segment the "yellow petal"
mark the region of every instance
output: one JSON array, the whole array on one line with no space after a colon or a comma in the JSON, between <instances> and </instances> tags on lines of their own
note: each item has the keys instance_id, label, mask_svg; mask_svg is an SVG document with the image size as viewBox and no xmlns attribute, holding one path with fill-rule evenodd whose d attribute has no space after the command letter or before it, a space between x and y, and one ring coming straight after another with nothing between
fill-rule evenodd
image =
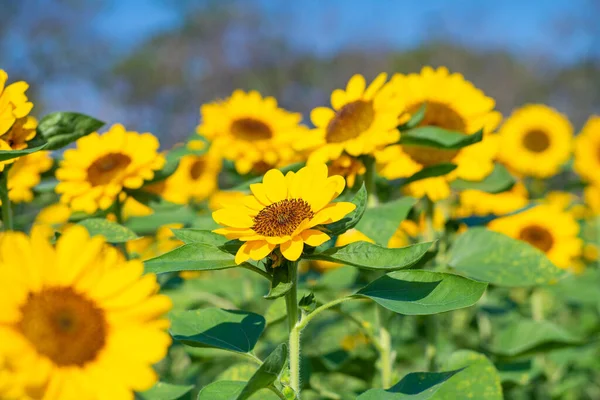
<instances>
[{"instance_id":1,"label":"yellow petal","mask_svg":"<svg viewBox=\"0 0 600 400\"><path fill-rule=\"evenodd\" d=\"M334 109L338 110L344 106L347 102L347 98L345 90L337 89L332 92L331 97L331 103Z\"/></svg>"},{"instance_id":2,"label":"yellow petal","mask_svg":"<svg viewBox=\"0 0 600 400\"><path fill-rule=\"evenodd\" d=\"M238 250L235 257L235 263L238 265L250 259L250 251L252 247L254 242L245 242Z\"/></svg>"},{"instance_id":3,"label":"yellow petal","mask_svg":"<svg viewBox=\"0 0 600 400\"><path fill-rule=\"evenodd\" d=\"M267 256L277 245L269 243L266 241L257 241L255 246L250 249L250 258L257 261L261 260Z\"/></svg>"},{"instance_id":4,"label":"yellow petal","mask_svg":"<svg viewBox=\"0 0 600 400\"><path fill-rule=\"evenodd\" d=\"M352 101L356 100L362 96L364 92L366 86L366 82L364 77L359 74L354 74L349 81L346 88L347 100Z\"/></svg>"},{"instance_id":5,"label":"yellow petal","mask_svg":"<svg viewBox=\"0 0 600 400\"><path fill-rule=\"evenodd\" d=\"M315 126L319 127L323 127L327 126L331 119L335 116L335 112L329 108L325 107L318 107L313 109L310 115L311 121Z\"/></svg>"},{"instance_id":6,"label":"yellow petal","mask_svg":"<svg viewBox=\"0 0 600 400\"><path fill-rule=\"evenodd\" d=\"M272 169L265 174L263 178L263 186L266 192L268 199L273 203L278 202L287 198L287 187L286 180L284 176L280 171L276 169Z\"/></svg>"},{"instance_id":7,"label":"yellow petal","mask_svg":"<svg viewBox=\"0 0 600 400\"><path fill-rule=\"evenodd\" d=\"M385 73L380 73L373 81L366 90L364 94L364 98L368 100L371 100L379 90L384 85L387 78L387 74Z\"/></svg>"},{"instance_id":8,"label":"yellow petal","mask_svg":"<svg viewBox=\"0 0 600 400\"><path fill-rule=\"evenodd\" d=\"M272 204L267 195L267 192L265 187L264 184L260 183L255 183L257 184L252 184L250 185L250 189L252 193L257 199L257 200L265 206Z\"/></svg>"},{"instance_id":9,"label":"yellow petal","mask_svg":"<svg viewBox=\"0 0 600 400\"><path fill-rule=\"evenodd\" d=\"M301 237L297 236L288 242L281 244L280 248L283 256L287 259L291 261L295 261L299 259L304 247L303 241Z\"/></svg>"},{"instance_id":10,"label":"yellow petal","mask_svg":"<svg viewBox=\"0 0 600 400\"><path fill-rule=\"evenodd\" d=\"M238 228L248 228L252 227L254 223L252 218L241 210L234 208L225 208L213 212L212 215L213 219L218 223L222 225Z\"/></svg>"},{"instance_id":11,"label":"yellow petal","mask_svg":"<svg viewBox=\"0 0 600 400\"><path fill-rule=\"evenodd\" d=\"M353 203L345 202L338 202L329 204L316 214L313 218L310 225L312 226L331 223L340 220L345 216L354 210L356 207Z\"/></svg>"},{"instance_id":12,"label":"yellow petal","mask_svg":"<svg viewBox=\"0 0 600 400\"><path fill-rule=\"evenodd\" d=\"M318 230L310 229L301 233L301 236L305 244L315 247L327 242L331 238L327 234Z\"/></svg>"}]
</instances>

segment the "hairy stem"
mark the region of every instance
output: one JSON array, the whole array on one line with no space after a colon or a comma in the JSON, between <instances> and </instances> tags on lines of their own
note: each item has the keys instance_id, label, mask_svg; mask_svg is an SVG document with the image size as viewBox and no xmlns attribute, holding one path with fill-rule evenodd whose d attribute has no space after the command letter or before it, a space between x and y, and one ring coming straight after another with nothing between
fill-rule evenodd
<instances>
[{"instance_id":1,"label":"hairy stem","mask_svg":"<svg viewBox=\"0 0 600 400\"><path fill-rule=\"evenodd\" d=\"M9 231L13 229L12 206L8 194L8 172L11 165L6 165L4 171L0 175L0 199L2 202L2 211L3 231Z\"/></svg>"},{"instance_id":2,"label":"hairy stem","mask_svg":"<svg viewBox=\"0 0 600 400\"><path fill-rule=\"evenodd\" d=\"M381 377L381 383L383 388L386 389L390 387L392 375L391 337L385 325L386 320L384 308L376 305L376 319L379 345L378 347L380 351L379 365Z\"/></svg>"},{"instance_id":3,"label":"hairy stem","mask_svg":"<svg viewBox=\"0 0 600 400\"><path fill-rule=\"evenodd\" d=\"M291 262L286 266L288 266L292 287L285 296L287 310L289 330L289 358L290 380L290 384L293 390L297 393L299 399L300 391L300 329L298 328L299 320L298 322L299 313L297 295L297 286L298 282L297 275L298 262Z\"/></svg>"}]
</instances>

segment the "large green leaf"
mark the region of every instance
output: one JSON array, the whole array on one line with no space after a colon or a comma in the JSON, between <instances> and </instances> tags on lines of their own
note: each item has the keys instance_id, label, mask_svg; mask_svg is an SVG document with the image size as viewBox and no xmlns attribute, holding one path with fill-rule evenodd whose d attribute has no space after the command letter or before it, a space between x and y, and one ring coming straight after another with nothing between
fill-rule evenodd
<instances>
[{"instance_id":1,"label":"large green leaf","mask_svg":"<svg viewBox=\"0 0 600 400\"><path fill-rule=\"evenodd\" d=\"M237 400L239 395L244 389L246 382L238 381L217 381L205 386L198 395L197 400ZM263 389L250 397L250 400L281 400L278 396L267 389Z\"/></svg>"},{"instance_id":2,"label":"large green leaf","mask_svg":"<svg viewBox=\"0 0 600 400\"><path fill-rule=\"evenodd\" d=\"M86 228L91 236L101 235L110 243L121 243L136 239L139 238L133 231L117 223L101 218L89 218L77 223Z\"/></svg>"},{"instance_id":3,"label":"large green leaf","mask_svg":"<svg viewBox=\"0 0 600 400\"><path fill-rule=\"evenodd\" d=\"M392 272L377 279L358 291L356 295L370 298L382 306L394 312L406 315L423 315L434 314L471 306L476 303L485 291L487 284L475 281L458 275L420 270L407 270Z\"/></svg>"},{"instance_id":4,"label":"large green leaf","mask_svg":"<svg viewBox=\"0 0 600 400\"><path fill-rule=\"evenodd\" d=\"M432 398L440 388L444 386L447 381L460 372L459 377L462 373L460 369L454 371L434 373L426 372L411 373L407 375L395 385L387 390L381 389L373 389L369 390L357 397L357 400L426 400Z\"/></svg>"},{"instance_id":5,"label":"large green leaf","mask_svg":"<svg viewBox=\"0 0 600 400\"><path fill-rule=\"evenodd\" d=\"M198 216L190 207L172 204L163 204L156 205L154 213L150 215L129 218L125 223L127 227L135 232L139 235L153 235L158 227L169 224L179 223L183 224L187 224Z\"/></svg>"},{"instance_id":6,"label":"large green leaf","mask_svg":"<svg viewBox=\"0 0 600 400\"><path fill-rule=\"evenodd\" d=\"M47 115L40 120L37 129L37 135L44 138L48 144L46 150L54 150L62 148L84 136L96 131L104 125L105 123L89 116L73 112L56 112Z\"/></svg>"},{"instance_id":7,"label":"large green leaf","mask_svg":"<svg viewBox=\"0 0 600 400\"><path fill-rule=\"evenodd\" d=\"M244 353L250 352L254 347L265 327L265 319L260 315L254 313L238 310L225 310L217 308L209 308L201 310L185 311L174 311L169 314L171 326L170 332L174 339L187 345L195 347L209 347Z\"/></svg>"},{"instance_id":8,"label":"large green leaf","mask_svg":"<svg viewBox=\"0 0 600 400\"><path fill-rule=\"evenodd\" d=\"M288 346L284 343L275 348L247 383L237 398L237 400L244 400L249 399L252 395L260 390L269 386L275 382L287 362L288 356Z\"/></svg>"},{"instance_id":9,"label":"large green leaf","mask_svg":"<svg viewBox=\"0 0 600 400\"><path fill-rule=\"evenodd\" d=\"M510 356L515 356L524 353L529 353L573 345L582 344L581 338L548 321L537 321L521 319L495 332L491 346L491 351L499 355Z\"/></svg>"},{"instance_id":10,"label":"large green leaf","mask_svg":"<svg viewBox=\"0 0 600 400\"><path fill-rule=\"evenodd\" d=\"M4 161L12 159L23 156L43 150L47 149L48 145L47 142L39 145L21 150L14 150L8 151L0 150L0 161Z\"/></svg>"},{"instance_id":11,"label":"large green leaf","mask_svg":"<svg viewBox=\"0 0 600 400\"><path fill-rule=\"evenodd\" d=\"M186 244L196 243L200 243L207 244L214 246L220 246L225 244L228 240L227 238L221 235L212 232L208 230L204 230L200 229L191 228L189 229L173 229L174 236Z\"/></svg>"},{"instance_id":12,"label":"large green leaf","mask_svg":"<svg viewBox=\"0 0 600 400\"><path fill-rule=\"evenodd\" d=\"M434 165L428 166L415 173L409 177L393 181L392 184L406 185L415 181L421 180L434 177L442 176L446 175L456 169L457 165L453 163L441 163Z\"/></svg>"},{"instance_id":13,"label":"large green leaf","mask_svg":"<svg viewBox=\"0 0 600 400\"><path fill-rule=\"evenodd\" d=\"M200 243L186 244L160 256L145 261L145 268L146 272L161 273L183 271L193 271L216 270L231 268L239 266L235 262L235 256L226 250L208 244Z\"/></svg>"},{"instance_id":14,"label":"large green leaf","mask_svg":"<svg viewBox=\"0 0 600 400\"><path fill-rule=\"evenodd\" d=\"M499 193L510 189L516 182L515 178L512 176L504 166L500 164L496 164L492 173L481 181L469 181L461 179L457 179L451 182L450 186L456 190L465 190L469 189L478 190L491 193Z\"/></svg>"},{"instance_id":15,"label":"large green leaf","mask_svg":"<svg viewBox=\"0 0 600 400\"><path fill-rule=\"evenodd\" d=\"M389 240L396 231L401 221L405 219L409 212L416 202L416 199L411 197L406 197L387 203L382 204L376 207L366 209L362 218L356 226L356 228L377 243L383 246L387 246Z\"/></svg>"},{"instance_id":16,"label":"large green leaf","mask_svg":"<svg viewBox=\"0 0 600 400\"><path fill-rule=\"evenodd\" d=\"M159 382L148 390L143 392L137 393L136 396L144 400L174 400L178 399L187 393L191 391L194 387L193 385L175 385L163 382Z\"/></svg>"},{"instance_id":17,"label":"large green leaf","mask_svg":"<svg viewBox=\"0 0 600 400\"><path fill-rule=\"evenodd\" d=\"M338 235L356 226L361 219L366 209L368 196L364 183L351 201L357 207L352 212L339 221L326 225L325 228L328 233L332 235Z\"/></svg>"},{"instance_id":18,"label":"large green leaf","mask_svg":"<svg viewBox=\"0 0 600 400\"><path fill-rule=\"evenodd\" d=\"M444 364L443 369L464 369L463 371L450 379L443 385L432 399L439 400L470 399L503 400L502 388L499 373L489 359L482 354L473 351L465 350L455 351Z\"/></svg>"},{"instance_id":19,"label":"large green leaf","mask_svg":"<svg viewBox=\"0 0 600 400\"><path fill-rule=\"evenodd\" d=\"M541 251L525 242L511 238L503 234L482 228L472 228L459 236L451 249L449 256L449 265L472 278L502 286L521 287L547 284L562 276L564 272L555 266Z\"/></svg>"},{"instance_id":20,"label":"large green leaf","mask_svg":"<svg viewBox=\"0 0 600 400\"><path fill-rule=\"evenodd\" d=\"M454 150L462 148L473 144L479 142L483 139L483 129L473 134L467 135L462 133L448 130L439 127L431 126L418 127L402 132L400 140L400 144L406 146L410 145L431 147L433 148Z\"/></svg>"},{"instance_id":21,"label":"large green leaf","mask_svg":"<svg viewBox=\"0 0 600 400\"><path fill-rule=\"evenodd\" d=\"M326 250L320 253L308 254L303 257L309 259L329 261L350 265L364 269L377 270L396 270L412 266L422 258L427 252L431 246L432 242L419 243L401 248L388 248L362 241L353 243L340 247L334 247Z\"/></svg>"}]
</instances>

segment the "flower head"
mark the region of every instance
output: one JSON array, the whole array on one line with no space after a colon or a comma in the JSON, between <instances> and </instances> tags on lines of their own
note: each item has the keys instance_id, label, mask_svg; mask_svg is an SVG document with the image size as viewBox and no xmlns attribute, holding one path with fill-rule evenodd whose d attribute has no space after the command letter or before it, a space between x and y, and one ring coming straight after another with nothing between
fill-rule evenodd
<instances>
[{"instance_id":1,"label":"flower head","mask_svg":"<svg viewBox=\"0 0 600 400\"><path fill-rule=\"evenodd\" d=\"M52 159L48 152L40 151L18 158L8 172L8 180L9 198L13 203L30 202L33 200L33 193L32 189L40 182L42 173L48 171L52 166Z\"/></svg>"},{"instance_id":2,"label":"flower head","mask_svg":"<svg viewBox=\"0 0 600 400\"><path fill-rule=\"evenodd\" d=\"M456 215L460 217L477 216L485 216L491 214L501 216L516 211L525 207L528 203L528 194L527 190L523 184L518 182L509 190L498 193L490 193L478 190L469 189L462 191L459 195L460 205L456 211Z\"/></svg>"},{"instance_id":3,"label":"flower head","mask_svg":"<svg viewBox=\"0 0 600 400\"><path fill-rule=\"evenodd\" d=\"M212 214L215 221L225 227L214 231L231 239L239 239L244 243L237 252L235 261L239 264L249 259L261 260L278 247L286 259L296 261L302 253L305 244L311 246L319 246L331 238L326 233L318 229L320 225L336 222L355 209L355 205L347 202L331 202L341 194L345 186L345 180L340 176L328 177L327 165L317 164L300 169L297 173L289 172L284 176L279 170L271 170L266 173L262 182L250 185L251 194L234 203L230 203Z\"/></svg>"},{"instance_id":4,"label":"flower head","mask_svg":"<svg viewBox=\"0 0 600 400\"><path fill-rule=\"evenodd\" d=\"M575 140L575 147L574 149L575 155L574 170L586 180L600 187L600 116L591 116Z\"/></svg>"}]
</instances>

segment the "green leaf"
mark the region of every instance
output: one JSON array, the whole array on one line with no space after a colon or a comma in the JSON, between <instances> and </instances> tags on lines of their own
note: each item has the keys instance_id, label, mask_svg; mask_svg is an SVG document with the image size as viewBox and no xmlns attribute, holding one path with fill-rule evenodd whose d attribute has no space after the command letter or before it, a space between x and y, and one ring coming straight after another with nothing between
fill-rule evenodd
<instances>
[{"instance_id":1,"label":"green leaf","mask_svg":"<svg viewBox=\"0 0 600 400\"><path fill-rule=\"evenodd\" d=\"M251 378L258 369L258 365L254 363L245 362L243 363L238 363L233 365L218 375L217 380L247 381Z\"/></svg>"},{"instance_id":2,"label":"green leaf","mask_svg":"<svg viewBox=\"0 0 600 400\"><path fill-rule=\"evenodd\" d=\"M89 116L73 112L56 112L47 115L40 120L37 129L37 135L44 138L48 142L47 150L54 150L62 148L84 136L96 131L104 125L105 123Z\"/></svg>"},{"instance_id":3,"label":"green leaf","mask_svg":"<svg viewBox=\"0 0 600 400\"><path fill-rule=\"evenodd\" d=\"M382 389L371 389L357 397L357 400L426 400L432 398L440 388L444 386L444 383L460 372L461 369L454 371L434 373L426 372L411 373L405 376L402 380L392 387L386 390Z\"/></svg>"},{"instance_id":4,"label":"green leaf","mask_svg":"<svg viewBox=\"0 0 600 400\"><path fill-rule=\"evenodd\" d=\"M6 151L0 151L0 161L4 161L12 159L30 154L42 150L47 149L48 145L49 144L45 143L34 147L30 147L22 150Z\"/></svg>"},{"instance_id":5,"label":"green leaf","mask_svg":"<svg viewBox=\"0 0 600 400\"><path fill-rule=\"evenodd\" d=\"M449 256L449 265L457 270L462 272L471 278L501 286L522 287L547 284L560 278L564 273L549 260L543 252L525 242L511 238L503 234L482 228L472 228L459 236L451 249Z\"/></svg>"},{"instance_id":6,"label":"green leaf","mask_svg":"<svg viewBox=\"0 0 600 400\"><path fill-rule=\"evenodd\" d=\"M357 207L353 211L341 220L324 226L327 233L334 236L343 233L356 226L361 219L366 209L368 196L364 183L351 201Z\"/></svg>"},{"instance_id":7,"label":"green leaf","mask_svg":"<svg viewBox=\"0 0 600 400\"><path fill-rule=\"evenodd\" d=\"M273 274L271 282L270 290L268 294L264 296L266 299L270 299L272 300L284 296L292 288L294 284L290 278L288 263L284 263L279 267L271 269ZM293 263L292 268L297 268Z\"/></svg>"},{"instance_id":8,"label":"green leaf","mask_svg":"<svg viewBox=\"0 0 600 400\"><path fill-rule=\"evenodd\" d=\"M165 164L161 170L155 171L152 179L145 181L143 186L147 186L155 183L163 181L170 177L178 169L180 159L171 157L167 157Z\"/></svg>"},{"instance_id":9,"label":"green leaf","mask_svg":"<svg viewBox=\"0 0 600 400\"><path fill-rule=\"evenodd\" d=\"M403 131L408 130L414 128L420 124L424 118L426 114L426 103L423 103L419 108L411 117L408 121L398 127L398 130Z\"/></svg>"},{"instance_id":10,"label":"green leaf","mask_svg":"<svg viewBox=\"0 0 600 400\"><path fill-rule=\"evenodd\" d=\"M491 346L491 351L497 354L507 356L514 356L525 353L531 353L573 345L582 344L582 338L575 335L548 321L534 321L526 319L521 319L495 332Z\"/></svg>"},{"instance_id":11,"label":"green leaf","mask_svg":"<svg viewBox=\"0 0 600 400\"><path fill-rule=\"evenodd\" d=\"M368 297L382 306L394 312L406 315L426 315L439 313L471 306L477 302L485 291L487 284L475 281L458 275L420 270L409 270L392 272L377 279L358 291L355 296Z\"/></svg>"},{"instance_id":12,"label":"green leaf","mask_svg":"<svg viewBox=\"0 0 600 400\"><path fill-rule=\"evenodd\" d=\"M304 258L309 259L329 261L350 265L364 269L377 270L395 270L409 267L416 263L427 253L433 242L428 242L420 243L400 248L387 248L371 243L360 241L340 247L334 247L326 250L320 253L306 254Z\"/></svg>"},{"instance_id":13,"label":"green leaf","mask_svg":"<svg viewBox=\"0 0 600 400\"><path fill-rule=\"evenodd\" d=\"M159 227L168 224L180 223L187 224L194 219L198 217L196 213L189 207L163 202L153 207L156 211L150 215L130 218L125 222L125 226L137 233L139 235L154 235L158 226Z\"/></svg>"},{"instance_id":14,"label":"green leaf","mask_svg":"<svg viewBox=\"0 0 600 400\"><path fill-rule=\"evenodd\" d=\"M278 377L287 362L288 354L288 347L284 342L275 348L247 383L237 398L237 400L245 400L258 391L271 385Z\"/></svg>"},{"instance_id":15,"label":"green leaf","mask_svg":"<svg viewBox=\"0 0 600 400\"><path fill-rule=\"evenodd\" d=\"M401 221L405 219L417 200L411 197L406 197L387 203L382 204L376 207L366 209L362 218L356 226L358 230L377 243L383 246L387 246L389 240L396 231Z\"/></svg>"},{"instance_id":16,"label":"green leaf","mask_svg":"<svg viewBox=\"0 0 600 400\"><path fill-rule=\"evenodd\" d=\"M227 238L221 235L212 232L208 230L204 230L200 229L191 228L189 229L174 229L172 230L176 238L182 241L186 244L197 243L201 243L211 245L217 247L225 244L228 240Z\"/></svg>"},{"instance_id":17,"label":"green leaf","mask_svg":"<svg viewBox=\"0 0 600 400\"><path fill-rule=\"evenodd\" d=\"M467 190L469 189L478 190L490 193L499 193L511 189L516 182L515 178L512 176L504 166L500 164L496 164L491 174L481 181L469 181L461 179L457 179L451 182L450 186L456 190Z\"/></svg>"},{"instance_id":18,"label":"green leaf","mask_svg":"<svg viewBox=\"0 0 600 400\"><path fill-rule=\"evenodd\" d=\"M170 332L174 339L180 342L193 347L208 347L243 353L248 353L253 349L265 326L265 319L260 315L254 313L238 310L225 310L217 308L209 308L201 310L185 311L172 311L169 315L171 322Z\"/></svg>"},{"instance_id":19,"label":"green leaf","mask_svg":"<svg viewBox=\"0 0 600 400\"><path fill-rule=\"evenodd\" d=\"M313 291L308 294L303 296L299 302L299 307L303 310L308 313L314 311L317 305Z\"/></svg>"},{"instance_id":20,"label":"green leaf","mask_svg":"<svg viewBox=\"0 0 600 400\"><path fill-rule=\"evenodd\" d=\"M140 398L144 400L174 400L178 399L187 393L191 391L194 387L193 385L185 386L187 385L175 385L163 382L159 382L150 389L146 391L135 394Z\"/></svg>"},{"instance_id":21,"label":"green leaf","mask_svg":"<svg viewBox=\"0 0 600 400\"><path fill-rule=\"evenodd\" d=\"M465 350L461 350L453 353L443 366L444 369L459 369L464 368L463 371L450 379L443 385L432 399L438 400L471 399L502 400L503 396L499 373L490 360L482 354L473 351Z\"/></svg>"},{"instance_id":22,"label":"green leaf","mask_svg":"<svg viewBox=\"0 0 600 400\"><path fill-rule=\"evenodd\" d=\"M392 181L392 184L406 185L413 182L433 177L444 176L456 169L458 165L451 163L442 163L426 167L407 178Z\"/></svg>"},{"instance_id":23,"label":"green leaf","mask_svg":"<svg viewBox=\"0 0 600 400\"><path fill-rule=\"evenodd\" d=\"M110 243L121 243L136 239L139 238L133 231L115 222L100 218L89 218L77 223L86 228L91 236L101 235Z\"/></svg>"},{"instance_id":24,"label":"green leaf","mask_svg":"<svg viewBox=\"0 0 600 400\"><path fill-rule=\"evenodd\" d=\"M410 145L419 146L423 146L441 149L454 150L458 149L480 142L483 138L483 131L482 129L473 134L467 135L460 132L450 131L439 127L431 126L418 127L402 132L399 143L405 146Z\"/></svg>"},{"instance_id":25,"label":"green leaf","mask_svg":"<svg viewBox=\"0 0 600 400\"><path fill-rule=\"evenodd\" d=\"M245 387L246 382L236 381L217 381L205 386L198 395L197 400L237 400L239 395ZM278 396L264 388L251 397L250 400L281 400Z\"/></svg>"},{"instance_id":26,"label":"green leaf","mask_svg":"<svg viewBox=\"0 0 600 400\"><path fill-rule=\"evenodd\" d=\"M202 243L193 243L184 245L162 255L145 261L145 272L162 273L184 271L193 271L218 270L240 266L235 263L235 256L227 251L211 245Z\"/></svg>"}]
</instances>

